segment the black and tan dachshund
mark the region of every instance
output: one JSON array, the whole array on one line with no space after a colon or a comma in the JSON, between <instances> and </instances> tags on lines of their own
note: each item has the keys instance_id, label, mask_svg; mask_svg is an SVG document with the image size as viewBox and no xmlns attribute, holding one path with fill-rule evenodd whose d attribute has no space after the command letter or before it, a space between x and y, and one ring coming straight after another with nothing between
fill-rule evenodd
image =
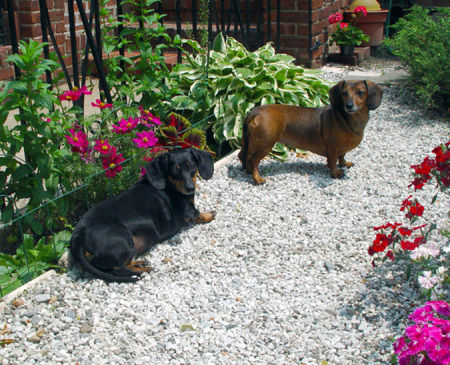
<instances>
[{"instance_id":1,"label":"black and tan dachshund","mask_svg":"<svg viewBox=\"0 0 450 365\"><path fill-rule=\"evenodd\" d=\"M204 179L210 179L214 171L214 165L211 153L192 148L171 151L158 156L147 165L145 176L128 190L96 205L85 214L76 226L70 242L70 252L74 260L87 272L108 282L136 282L141 273L150 271L149 267L143 266L145 261L134 261L136 257L144 253L157 244L172 237L179 232L181 228L190 223L208 223L214 219L214 213L201 213L195 208L194 199L197 172Z\"/></svg>"}]
</instances>

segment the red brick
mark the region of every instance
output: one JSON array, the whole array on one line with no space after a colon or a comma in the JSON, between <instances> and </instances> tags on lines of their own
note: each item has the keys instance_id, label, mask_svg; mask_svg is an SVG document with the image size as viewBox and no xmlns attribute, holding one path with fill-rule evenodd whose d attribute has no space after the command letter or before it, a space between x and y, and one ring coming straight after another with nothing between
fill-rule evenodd
<instances>
[{"instance_id":1,"label":"red brick","mask_svg":"<svg viewBox=\"0 0 450 365\"><path fill-rule=\"evenodd\" d=\"M294 10L298 9L296 6L297 3L301 3L305 1L306 0L281 0L280 3L280 9L285 10Z\"/></svg>"},{"instance_id":2,"label":"red brick","mask_svg":"<svg viewBox=\"0 0 450 365\"><path fill-rule=\"evenodd\" d=\"M40 25L41 24L36 24L32 26L22 26L21 29L21 37L24 38L32 38L41 37L42 35L42 31Z\"/></svg>"},{"instance_id":3,"label":"red brick","mask_svg":"<svg viewBox=\"0 0 450 365\"><path fill-rule=\"evenodd\" d=\"M333 13L337 12L341 10L341 5L340 1L336 1L332 3L332 11Z\"/></svg>"},{"instance_id":4,"label":"red brick","mask_svg":"<svg viewBox=\"0 0 450 365\"><path fill-rule=\"evenodd\" d=\"M36 0L30 0L26 1L20 1L19 4L19 12L26 11L24 12L35 11L39 11L39 2Z\"/></svg>"},{"instance_id":5,"label":"red brick","mask_svg":"<svg viewBox=\"0 0 450 365\"><path fill-rule=\"evenodd\" d=\"M297 10L300 10L309 11L309 1L303 0L297 2ZM324 4L323 0L311 0L311 8L312 10L316 10L322 7Z\"/></svg>"},{"instance_id":6,"label":"red brick","mask_svg":"<svg viewBox=\"0 0 450 365\"><path fill-rule=\"evenodd\" d=\"M27 25L25 24L32 25L38 23L40 23L40 13L38 12L20 12L19 14L20 24L23 25Z\"/></svg>"},{"instance_id":7,"label":"red brick","mask_svg":"<svg viewBox=\"0 0 450 365\"><path fill-rule=\"evenodd\" d=\"M308 45L308 41L307 37L298 37L300 36L295 37L289 36L290 37L282 36L280 38L280 45L284 47L293 48L302 48L307 46Z\"/></svg>"},{"instance_id":8,"label":"red brick","mask_svg":"<svg viewBox=\"0 0 450 365\"><path fill-rule=\"evenodd\" d=\"M59 21L63 21L64 19L64 10L62 9L58 9L54 10L50 10L49 13L50 18L51 22Z\"/></svg>"},{"instance_id":9,"label":"red brick","mask_svg":"<svg viewBox=\"0 0 450 365\"><path fill-rule=\"evenodd\" d=\"M15 75L14 69L13 66L8 66L10 67L0 68L0 80L5 80L13 78Z\"/></svg>"},{"instance_id":10,"label":"red brick","mask_svg":"<svg viewBox=\"0 0 450 365\"><path fill-rule=\"evenodd\" d=\"M64 9L65 6L64 5L65 1L63 0L53 0L54 2L54 7L52 8L57 9Z\"/></svg>"},{"instance_id":11,"label":"red brick","mask_svg":"<svg viewBox=\"0 0 450 365\"><path fill-rule=\"evenodd\" d=\"M309 21L309 17L308 12L297 12L293 11L291 12L283 12L280 14L280 18L281 22L290 23L305 23Z\"/></svg>"}]
</instances>

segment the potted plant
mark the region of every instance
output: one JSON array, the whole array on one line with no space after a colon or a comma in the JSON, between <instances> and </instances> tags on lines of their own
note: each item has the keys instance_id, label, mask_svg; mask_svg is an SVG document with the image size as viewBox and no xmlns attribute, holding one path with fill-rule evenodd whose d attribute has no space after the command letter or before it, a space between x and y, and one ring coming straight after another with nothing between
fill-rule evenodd
<instances>
[{"instance_id":1,"label":"potted plant","mask_svg":"<svg viewBox=\"0 0 450 365\"><path fill-rule=\"evenodd\" d=\"M358 23L354 25L370 37L370 41L363 41L361 46L370 46L372 47L381 45L384 33L384 26L387 18L388 10L382 10L380 4L375 0L355 0L350 6L348 11L343 12L345 21L350 22L354 15L354 11L359 7L363 6L367 9L366 16L359 19Z\"/></svg>"},{"instance_id":2,"label":"potted plant","mask_svg":"<svg viewBox=\"0 0 450 365\"><path fill-rule=\"evenodd\" d=\"M341 55L353 55L355 46L359 46L364 42L368 42L370 39L363 31L356 27L359 18L366 16L367 12L366 8L363 6L359 6L353 12L353 16L350 23L343 22L343 16L339 12L331 14L328 20L331 25L339 23L337 30L331 35L331 45L335 43L340 46Z\"/></svg>"}]
</instances>

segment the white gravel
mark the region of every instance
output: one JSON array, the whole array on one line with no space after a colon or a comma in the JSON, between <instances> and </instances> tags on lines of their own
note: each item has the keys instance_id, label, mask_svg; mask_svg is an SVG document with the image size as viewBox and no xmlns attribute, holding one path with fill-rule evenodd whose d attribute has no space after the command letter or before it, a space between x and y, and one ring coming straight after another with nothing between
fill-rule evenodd
<instances>
[{"instance_id":1,"label":"white gravel","mask_svg":"<svg viewBox=\"0 0 450 365\"><path fill-rule=\"evenodd\" d=\"M217 216L211 224L190 227L170 241L158 246L146 256L155 270L135 284L107 284L100 280L75 279L74 274L53 276L20 296L24 303L16 308L8 304L0 323L8 331L0 337L16 341L0 349L0 364L321 364L324 359L330 364L388 364L392 351L392 339L403 333L409 312L419 304L417 284L406 280L404 262L386 264L373 269L366 249L374 238L373 226L403 218L399 205L413 191L406 187L412 179L410 165L420 162L436 144L449 140L448 122L422 111L401 87L388 87L380 108L372 112L363 143L347 155L354 165L341 180L332 180L324 158L310 154L305 158L297 158L293 153L285 164L268 158L261 164L262 175L268 179L264 186L254 186L250 175L243 172L237 158L217 172L211 180L200 182L197 202L202 211L216 210ZM429 218L442 222L448 209L443 199L425 211ZM431 187L415 195L424 203L429 202L436 191ZM337 79L335 74L326 77Z\"/></svg>"}]
</instances>

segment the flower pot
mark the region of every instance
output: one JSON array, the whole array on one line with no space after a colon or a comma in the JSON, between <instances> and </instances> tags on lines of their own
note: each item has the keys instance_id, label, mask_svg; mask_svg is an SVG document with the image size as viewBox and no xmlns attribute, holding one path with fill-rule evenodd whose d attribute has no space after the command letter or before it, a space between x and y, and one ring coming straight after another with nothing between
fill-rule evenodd
<instances>
[{"instance_id":1,"label":"flower pot","mask_svg":"<svg viewBox=\"0 0 450 365\"><path fill-rule=\"evenodd\" d=\"M354 54L355 46L356 45L340 45L340 51L341 55L346 56L350 56Z\"/></svg>"},{"instance_id":2,"label":"flower pot","mask_svg":"<svg viewBox=\"0 0 450 365\"><path fill-rule=\"evenodd\" d=\"M363 42L360 46L377 46L381 45L383 39L384 31L384 25L388 14L388 10L381 10L377 11L368 11L366 17L359 17L356 25L355 26L360 29L371 38L369 42ZM344 17L347 22L350 22L353 12L351 11L344 12Z\"/></svg>"}]
</instances>

